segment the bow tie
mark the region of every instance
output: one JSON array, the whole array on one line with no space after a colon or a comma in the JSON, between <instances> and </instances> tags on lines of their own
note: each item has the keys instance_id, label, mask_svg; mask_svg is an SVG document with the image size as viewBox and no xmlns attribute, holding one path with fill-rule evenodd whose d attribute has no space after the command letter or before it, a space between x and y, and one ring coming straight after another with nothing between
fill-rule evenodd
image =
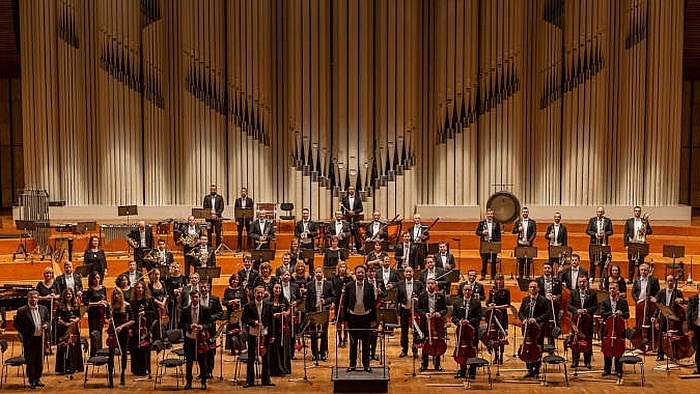
<instances>
[{"instance_id":1,"label":"bow tie","mask_svg":"<svg viewBox=\"0 0 700 394\"><path fill-rule=\"evenodd\" d=\"M578 268L572 268L572 272L578 272L579 271Z\"/></svg>"},{"instance_id":2,"label":"bow tie","mask_svg":"<svg viewBox=\"0 0 700 394\"><path fill-rule=\"evenodd\" d=\"M414 283L411 281L407 281L407 283L406 281L407 285L411 285Z\"/></svg>"}]
</instances>

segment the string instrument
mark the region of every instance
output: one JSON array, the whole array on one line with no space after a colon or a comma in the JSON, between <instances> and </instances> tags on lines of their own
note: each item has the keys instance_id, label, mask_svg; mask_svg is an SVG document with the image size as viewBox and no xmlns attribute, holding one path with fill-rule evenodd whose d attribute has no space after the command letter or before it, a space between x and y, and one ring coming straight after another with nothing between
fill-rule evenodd
<instances>
[{"instance_id":1,"label":"string instrument","mask_svg":"<svg viewBox=\"0 0 700 394\"><path fill-rule=\"evenodd\" d=\"M149 328L147 324L147 320L145 316L145 309L142 304L139 309L140 309L139 313L138 328L139 338L138 347L150 347L150 337Z\"/></svg>"},{"instance_id":2,"label":"string instrument","mask_svg":"<svg viewBox=\"0 0 700 394\"><path fill-rule=\"evenodd\" d=\"M667 317L667 330L666 334L662 335L661 344L664 353L669 355L672 360L679 360L694 355L694 349L692 345L692 340L689 336L686 321L686 307L681 303L675 303L673 311L675 315L676 319L672 317Z\"/></svg>"},{"instance_id":3,"label":"string instrument","mask_svg":"<svg viewBox=\"0 0 700 394\"><path fill-rule=\"evenodd\" d=\"M343 312L344 306L344 301L346 288L346 284L343 284L342 290L341 292L341 296L340 296L336 315L334 324L338 325L337 324Z\"/></svg>"},{"instance_id":4,"label":"string instrument","mask_svg":"<svg viewBox=\"0 0 700 394\"><path fill-rule=\"evenodd\" d=\"M507 334L500 322L503 320L503 314L506 313L504 309L509 307L506 305L498 307L489 307L486 312L485 319L488 322L486 331L482 334L481 339L482 343L490 349L494 347L499 347L508 344Z\"/></svg>"},{"instance_id":5,"label":"string instrument","mask_svg":"<svg viewBox=\"0 0 700 394\"><path fill-rule=\"evenodd\" d=\"M430 231L438 222L440 219L439 215L426 229L424 226L419 237L419 240L416 240L417 244L419 242L425 242L426 238L428 237L424 234Z\"/></svg>"},{"instance_id":6,"label":"string instrument","mask_svg":"<svg viewBox=\"0 0 700 394\"><path fill-rule=\"evenodd\" d=\"M114 349L115 348L119 348L121 354L121 347L118 338L116 330L116 326L114 320L114 314L112 310L112 316L110 320L110 323L107 328L107 334L106 345L110 348Z\"/></svg>"},{"instance_id":7,"label":"string instrument","mask_svg":"<svg viewBox=\"0 0 700 394\"><path fill-rule=\"evenodd\" d=\"M650 297L648 294L644 299L639 301L635 307L636 317L635 331L631 339L634 348L644 351L651 349L657 349L658 345L657 339L655 333L655 328L651 321L651 319L657 308L656 304L650 301Z\"/></svg>"},{"instance_id":8,"label":"string instrument","mask_svg":"<svg viewBox=\"0 0 700 394\"><path fill-rule=\"evenodd\" d=\"M75 345L77 343L77 339L79 334L78 324L79 320L75 320L68 323L66 327L66 331L63 336L59 339L58 344L59 347L63 347Z\"/></svg>"},{"instance_id":9,"label":"string instrument","mask_svg":"<svg viewBox=\"0 0 700 394\"><path fill-rule=\"evenodd\" d=\"M573 352L584 353L589 353L592 349L592 338L584 334L587 332L591 332L593 321L592 317L587 314L577 314L573 321L575 321L572 327L573 333L569 335L565 341L565 346L570 348Z\"/></svg>"},{"instance_id":10,"label":"string instrument","mask_svg":"<svg viewBox=\"0 0 700 394\"><path fill-rule=\"evenodd\" d=\"M424 342L423 349L425 355L437 357L441 356L447 351L447 346L444 339L445 327L445 322L443 317L437 316L432 316L427 323L428 338L427 342Z\"/></svg>"},{"instance_id":11,"label":"string instrument","mask_svg":"<svg viewBox=\"0 0 700 394\"><path fill-rule=\"evenodd\" d=\"M453 358L457 364L464 365L469 358L476 357L476 348L473 343L473 341L475 334L475 329L468 322L467 318L469 314L469 304L467 300L464 300L465 306L465 319L460 321L460 324L457 328L455 333L457 338L456 346L453 354ZM461 324L461 323L467 320L467 324Z\"/></svg>"},{"instance_id":12,"label":"string instrument","mask_svg":"<svg viewBox=\"0 0 700 394\"><path fill-rule=\"evenodd\" d=\"M562 315L560 320L559 327L562 333L567 334L571 333L572 327L572 320L573 314L565 307L560 307L568 305L569 300L571 295L571 291L566 286L562 286L562 293L559 302L560 308L562 311Z\"/></svg>"},{"instance_id":13,"label":"string instrument","mask_svg":"<svg viewBox=\"0 0 700 394\"><path fill-rule=\"evenodd\" d=\"M518 356L523 362L530 363L539 361L542 355L542 349L538 342L541 333L541 329L539 325L535 323L530 323L526 321L523 325L523 342L520 346L518 352Z\"/></svg>"},{"instance_id":14,"label":"string instrument","mask_svg":"<svg viewBox=\"0 0 700 394\"><path fill-rule=\"evenodd\" d=\"M617 358L623 356L625 349L625 341L624 332L626 328L626 323L624 318L618 316L614 313L605 320L605 335L602 341L601 348L604 356Z\"/></svg>"},{"instance_id":15,"label":"string instrument","mask_svg":"<svg viewBox=\"0 0 700 394\"><path fill-rule=\"evenodd\" d=\"M200 329L197 335L196 344L197 342L197 354L205 354L210 348L210 333L206 330Z\"/></svg>"}]
</instances>

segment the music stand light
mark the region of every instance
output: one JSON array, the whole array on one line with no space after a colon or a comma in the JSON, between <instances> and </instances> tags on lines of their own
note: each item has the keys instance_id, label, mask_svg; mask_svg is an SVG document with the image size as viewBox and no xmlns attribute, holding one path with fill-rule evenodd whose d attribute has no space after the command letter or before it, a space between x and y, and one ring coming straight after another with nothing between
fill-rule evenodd
<instances>
[{"instance_id":1,"label":"music stand light","mask_svg":"<svg viewBox=\"0 0 700 394\"><path fill-rule=\"evenodd\" d=\"M118 216L126 216L127 218L127 224L131 223L130 222L130 216L133 215L138 215L138 209L137 205L124 205L122 206L118 206Z\"/></svg>"}]
</instances>

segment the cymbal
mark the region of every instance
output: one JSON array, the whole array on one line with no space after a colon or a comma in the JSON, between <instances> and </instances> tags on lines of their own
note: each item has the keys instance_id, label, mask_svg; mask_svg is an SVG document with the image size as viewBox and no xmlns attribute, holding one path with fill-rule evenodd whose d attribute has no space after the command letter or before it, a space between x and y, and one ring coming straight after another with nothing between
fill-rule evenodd
<instances>
[{"instance_id":1,"label":"cymbal","mask_svg":"<svg viewBox=\"0 0 700 394\"><path fill-rule=\"evenodd\" d=\"M659 303L657 305L658 308L661 312L667 319L675 321L679 321L678 317L675 314L671 308L663 304Z\"/></svg>"}]
</instances>

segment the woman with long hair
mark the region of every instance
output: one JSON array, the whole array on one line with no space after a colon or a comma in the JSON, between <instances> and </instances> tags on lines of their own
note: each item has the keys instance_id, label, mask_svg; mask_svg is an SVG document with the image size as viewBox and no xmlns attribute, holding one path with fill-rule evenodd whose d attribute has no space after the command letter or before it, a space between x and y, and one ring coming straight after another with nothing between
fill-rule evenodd
<instances>
[{"instance_id":1,"label":"woman with long hair","mask_svg":"<svg viewBox=\"0 0 700 394\"><path fill-rule=\"evenodd\" d=\"M150 350L152 325L156 322L155 317L155 307L152 298L148 289L144 283L139 281L135 283L132 289L132 297L130 302L136 323L132 341L130 343L130 349L132 357L131 364L131 369L133 375L140 376L150 376L151 372L151 354Z\"/></svg>"},{"instance_id":2,"label":"woman with long hair","mask_svg":"<svg viewBox=\"0 0 700 394\"><path fill-rule=\"evenodd\" d=\"M177 308L177 300L180 293L187 284L187 277L181 273L181 266L178 262L173 262L170 267L170 274L166 280L165 283L168 296L168 302L166 303L168 310L168 315L170 316L169 329L179 329L179 308Z\"/></svg>"},{"instance_id":3,"label":"woman with long hair","mask_svg":"<svg viewBox=\"0 0 700 394\"><path fill-rule=\"evenodd\" d=\"M229 279L229 285L225 290L223 295L222 304L227 308L227 320L225 349L231 350L231 354L235 354L236 351L242 351L245 343L246 343L245 332L240 321L231 324L231 316L236 313L240 313L248 300L245 288L240 283L240 278L237 273L233 273Z\"/></svg>"},{"instance_id":4,"label":"woman with long hair","mask_svg":"<svg viewBox=\"0 0 700 394\"><path fill-rule=\"evenodd\" d=\"M276 282L275 278L272 274L272 270L271 266L269 262L263 262L259 268L259 275L256 279L254 287L261 286L265 287L265 297L268 298L272 293L273 286Z\"/></svg>"},{"instance_id":5,"label":"woman with long hair","mask_svg":"<svg viewBox=\"0 0 700 394\"><path fill-rule=\"evenodd\" d=\"M334 308L334 313L337 318L339 313L340 299L344 291L346 285L350 284L353 280L353 279L348 270L347 262L342 261L337 264L335 273L332 278L332 282L335 294L337 295L338 302L335 303ZM346 347L347 341L348 333L344 328L344 324L337 324L336 329L337 341L338 347L342 348Z\"/></svg>"},{"instance_id":6,"label":"woman with long hair","mask_svg":"<svg viewBox=\"0 0 700 394\"><path fill-rule=\"evenodd\" d=\"M132 294L132 289L130 285L129 277L125 274L120 274L115 280L115 287L120 289L122 291L125 300L130 301Z\"/></svg>"},{"instance_id":7,"label":"woman with long hair","mask_svg":"<svg viewBox=\"0 0 700 394\"><path fill-rule=\"evenodd\" d=\"M270 376L281 376L291 373L291 353L292 345L289 303L282 291L282 285L275 282L270 300L272 305L273 321L271 332L270 334L274 339L269 347Z\"/></svg>"},{"instance_id":8,"label":"woman with long hair","mask_svg":"<svg viewBox=\"0 0 700 394\"><path fill-rule=\"evenodd\" d=\"M80 316L80 306L72 288L66 288L61 295L58 308L57 333L58 341L55 364L55 371L59 374L71 374L83 371L83 364L79 326Z\"/></svg>"},{"instance_id":9,"label":"woman with long hair","mask_svg":"<svg viewBox=\"0 0 700 394\"><path fill-rule=\"evenodd\" d=\"M102 282L100 274L94 271L89 274L88 287L83 291L82 298L82 304L88 306L88 319L90 342L90 357L94 356L98 350L102 348L103 343L102 338L102 333L107 311L107 295L106 288L100 283Z\"/></svg>"},{"instance_id":10,"label":"woman with long hair","mask_svg":"<svg viewBox=\"0 0 700 394\"><path fill-rule=\"evenodd\" d=\"M101 279L100 284L102 284L107 271L107 262L104 250L101 248L99 236L90 236L87 247L84 253L84 258L83 265L91 267L89 273L95 272L99 273Z\"/></svg>"},{"instance_id":11,"label":"woman with long hair","mask_svg":"<svg viewBox=\"0 0 700 394\"><path fill-rule=\"evenodd\" d=\"M160 268L155 268L152 272L150 283L148 285L149 290L157 313L156 318L158 321L153 332L154 339L160 339L164 338L166 329L169 322L169 317L168 317L166 304L168 295L167 288L162 279Z\"/></svg>"},{"instance_id":12,"label":"woman with long hair","mask_svg":"<svg viewBox=\"0 0 700 394\"><path fill-rule=\"evenodd\" d=\"M133 312L131 306L124 298L124 294L119 288L115 288L112 292L110 313L110 317L107 321L108 327L107 326L108 338L107 344L110 350L109 353L108 370L109 378L109 388L113 387L114 363L114 357L116 353L116 349L119 349L121 362L120 385L125 385L125 374L127 366L127 355L128 343L131 329L135 323Z\"/></svg>"},{"instance_id":13,"label":"woman with long hair","mask_svg":"<svg viewBox=\"0 0 700 394\"><path fill-rule=\"evenodd\" d=\"M500 311L500 316L499 321L504 331L507 333L508 325L508 321L507 308L497 308L511 305L511 297L510 290L505 287L505 279L503 273L497 273L494 279L494 286L490 291L487 306L495 308L494 310ZM495 362L502 365L503 363L503 357L505 344L501 344L500 346L494 347L494 358Z\"/></svg>"}]
</instances>

